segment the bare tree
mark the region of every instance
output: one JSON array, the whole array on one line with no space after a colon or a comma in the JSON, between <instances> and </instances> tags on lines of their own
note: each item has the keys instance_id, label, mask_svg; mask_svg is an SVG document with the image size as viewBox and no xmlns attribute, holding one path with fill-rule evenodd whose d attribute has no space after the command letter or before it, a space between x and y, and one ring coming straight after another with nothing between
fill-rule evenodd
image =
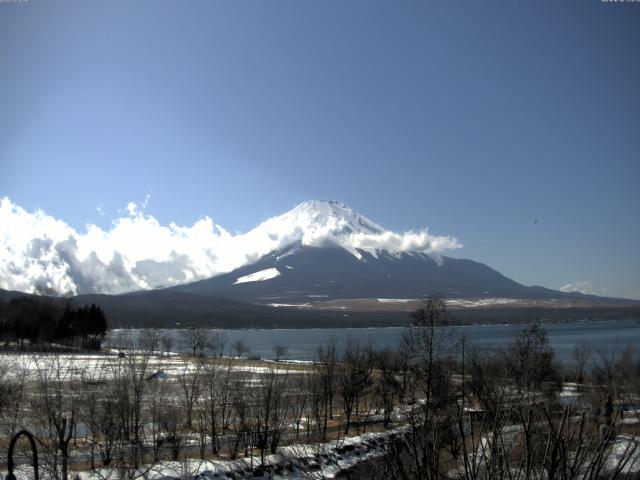
<instances>
[{"instance_id":1,"label":"bare tree","mask_svg":"<svg viewBox=\"0 0 640 480\"><path fill-rule=\"evenodd\" d=\"M228 394L228 385L225 385L225 373L220 365L211 362L204 365L202 374L203 380L203 408L205 415L206 426L210 438L212 454L217 454L220 448L219 441L219 437L224 424L224 409L223 405L226 403Z\"/></svg>"},{"instance_id":2,"label":"bare tree","mask_svg":"<svg viewBox=\"0 0 640 480\"><path fill-rule=\"evenodd\" d=\"M269 449L271 453L275 453L279 443L282 432L286 424L285 409L285 404L283 400L283 395L285 388L285 382L286 376L280 374L272 368L268 372L260 375L257 387L252 389L252 393L256 394L251 410L252 418L252 428L253 436L257 441L256 446L261 450L261 463L264 464L264 455L266 450Z\"/></svg>"},{"instance_id":3,"label":"bare tree","mask_svg":"<svg viewBox=\"0 0 640 480\"><path fill-rule=\"evenodd\" d=\"M186 441L183 437L183 429L180 427L184 424L184 420L181 414L182 410L179 399L175 398L173 394L169 393L166 398L166 402L164 407L161 411L160 422L160 442L162 446L168 448L169 458L174 461L178 459Z\"/></svg>"},{"instance_id":4,"label":"bare tree","mask_svg":"<svg viewBox=\"0 0 640 480\"><path fill-rule=\"evenodd\" d=\"M233 398L233 388L235 380L233 374L234 359L230 356L227 360L222 373L219 377L218 389L219 393L221 427L223 435L227 430L228 431L231 421Z\"/></svg>"},{"instance_id":5,"label":"bare tree","mask_svg":"<svg viewBox=\"0 0 640 480\"><path fill-rule=\"evenodd\" d=\"M45 421L44 430L49 440L48 445L52 445L53 449L48 452L49 464L54 478L68 479L70 448L78 417L79 399L78 393L80 389L76 387L77 379L73 377L79 373L74 370L78 367L71 358L57 356L43 358L35 357L38 395L36 399L35 411L41 412Z\"/></svg>"},{"instance_id":6,"label":"bare tree","mask_svg":"<svg viewBox=\"0 0 640 480\"><path fill-rule=\"evenodd\" d=\"M186 419L185 426L190 429L192 428L192 424L193 412L196 402L200 395L201 387L201 370L202 366L201 362L197 362L194 370L189 366L185 366L178 378L178 380L181 392L181 402Z\"/></svg>"},{"instance_id":7,"label":"bare tree","mask_svg":"<svg viewBox=\"0 0 640 480\"><path fill-rule=\"evenodd\" d=\"M163 437L163 431L161 421L165 413L166 406L168 402L173 400L172 390L170 387L170 383L165 375L153 374L147 378L147 406L146 411L148 420L146 433L147 435L147 443L151 443L152 449L153 463L159 463L161 455L161 448L165 440Z\"/></svg>"},{"instance_id":8,"label":"bare tree","mask_svg":"<svg viewBox=\"0 0 640 480\"><path fill-rule=\"evenodd\" d=\"M296 440L299 439L300 429L304 417L308 416L309 394L312 388L310 382L313 381L312 376L316 373L310 368L304 372L293 375L291 386L291 399L289 403L289 407L292 415L295 426L295 436ZM307 425L311 424L308 417L306 420Z\"/></svg>"},{"instance_id":9,"label":"bare tree","mask_svg":"<svg viewBox=\"0 0 640 480\"><path fill-rule=\"evenodd\" d=\"M245 449L245 456L248 456L248 449L249 445L253 445L251 441L252 427L250 416L250 410L252 406L251 396L252 392L251 387L252 374L249 372L242 372L242 375L238 375L233 380L233 386L231 391L233 410L235 417L235 428L233 432L233 441L228 441L229 457L234 460L241 445Z\"/></svg>"},{"instance_id":10,"label":"bare tree","mask_svg":"<svg viewBox=\"0 0 640 480\"><path fill-rule=\"evenodd\" d=\"M375 353L374 359L376 368L378 372L375 384L375 392L383 412L383 419L384 427L387 428L391 421L391 417L394 407L396 395L402 383L398 380L397 369L398 365L397 361L399 354L389 349L385 349Z\"/></svg>"},{"instance_id":11,"label":"bare tree","mask_svg":"<svg viewBox=\"0 0 640 480\"><path fill-rule=\"evenodd\" d=\"M78 417L80 422L86 426L85 441L89 445L90 453L90 464L91 470L95 470L96 466L95 460L96 452L99 448L101 437L100 424L99 419L100 405L104 400L106 396L106 390L104 386L105 381L102 369L98 367L86 368L82 380L82 387L80 390L80 407Z\"/></svg>"},{"instance_id":12,"label":"bare tree","mask_svg":"<svg viewBox=\"0 0 640 480\"><path fill-rule=\"evenodd\" d=\"M321 399L322 405L317 405L316 408L317 413L321 411L323 415L322 422L322 442L326 437L328 419L332 418L333 407L333 403L336 393L338 373L337 368L338 364L337 359L336 342L334 338L331 338L328 344L324 347L318 347L318 375L319 385L321 389Z\"/></svg>"},{"instance_id":13,"label":"bare tree","mask_svg":"<svg viewBox=\"0 0 640 480\"><path fill-rule=\"evenodd\" d=\"M162 345L164 351L167 355L170 353L173 346L174 341L174 337L169 333L166 333L160 337L160 341Z\"/></svg>"},{"instance_id":14,"label":"bare tree","mask_svg":"<svg viewBox=\"0 0 640 480\"><path fill-rule=\"evenodd\" d=\"M283 345L275 345L272 347L272 351L274 355L274 359L277 363L278 362L287 354L288 349L289 348Z\"/></svg>"},{"instance_id":15,"label":"bare tree","mask_svg":"<svg viewBox=\"0 0 640 480\"><path fill-rule=\"evenodd\" d=\"M342 402L342 406L346 421L344 434L348 434L354 409L357 411L359 400L368 386L369 379L371 372L371 362L367 351L363 349L359 343L350 339L347 344L338 369L338 389Z\"/></svg>"},{"instance_id":16,"label":"bare tree","mask_svg":"<svg viewBox=\"0 0 640 480\"><path fill-rule=\"evenodd\" d=\"M194 357L198 351L202 355L207 348L208 348L210 344L210 340L208 330L200 328L187 328L181 331L183 340L192 352Z\"/></svg>"},{"instance_id":17,"label":"bare tree","mask_svg":"<svg viewBox=\"0 0 640 480\"><path fill-rule=\"evenodd\" d=\"M152 353L157 352L160 341L160 332L155 329L143 329L139 334L138 342L141 349Z\"/></svg>"},{"instance_id":18,"label":"bare tree","mask_svg":"<svg viewBox=\"0 0 640 480\"><path fill-rule=\"evenodd\" d=\"M390 443L387 458L387 467L390 475L404 478L439 479L441 475L443 446L451 430L451 422L446 410L455 396L455 391L450 382L451 361L454 344L444 301L443 297L432 297L423 302L410 316L412 323L403 334L403 341L407 347L410 372L407 391L410 402L405 414L409 428L395 441Z\"/></svg>"},{"instance_id":19,"label":"bare tree","mask_svg":"<svg viewBox=\"0 0 640 480\"><path fill-rule=\"evenodd\" d=\"M144 447L143 426L144 422L143 413L151 353L147 351L131 349L125 357L118 357L112 365L112 375L110 396L114 401L116 417L117 440L114 444L114 456L115 466L123 476L130 477L137 472L144 457Z\"/></svg>"},{"instance_id":20,"label":"bare tree","mask_svg":"<svg viewBox=\"0 0 640 480\"><path fill-rule=\"evenodd\" d=\"M574 378L577 385L577 390L581 392L586 374L586 367L589 361L591 354L591 348L583 343L575 346L572 352L574 363Z\"/></svg>"},{"instance_id":21,"label":"bare tree","mask_svg":"<svg viewBox=\"0 0 640 480\"><path fill-rule=\"evenodd\" d=\"M26 383L29 377L29 370L28 365L31 360L27 357L21 357L17 360L2 359L0 365L0 430L8 439L18 431L26 427L26 420L23 415L22 404L25 398L25 391Z\"/></svg>"},{"instance_id":22,"label":"bare tree","mask_svg":"<svg viewBox=\"0 0 640 480\"><path fill-rule=\"evenodd\" d=\"M535 401L537 393L553 396L560 387L560 378L559 371L554 361L554 353L551 347L546 332L538 319L517 334L514 342L509 350L509 357L514 366L514 373L518 392L526 396L531 402Z\"/></svg>"},{"instance_id":23,"label":"bare tree","mask_svg":"<svg viewBox=\"0 0 640 480\"><path fill-rule=\"evenodd\" d=\"M217 331L211 334L211 346L214 356L221 358L224 354L225 349L228 342L228 337L226 333L221 331Z\"/></svg>"},{"instance_id":24,"label":"bare tree","mask_svg":"<svg viewBox=\"0 0 640 480\"><path fill-rule=\"evenodd\" d=\"M245 355L245 354L249 352L249 348L246 343L241 340L237 340L237 341L233 343L232 348L236 356L237 357L241 357Z\"/></svg>"},{"instance_id":25,"label":"bare tree","mask_svg":"<svg viewBox=\"0 0 640 480\"><path fill-rule=\"evenodd\" d=\"M311 439L311 426L315 425L318 438L324 437L326 426L326 422L322 420L327 418L326 408L328 408L326 378L322 375L319 367L313 366L306 371L306 386L308 390L309 414L306 431L307 441Z\"/></svg>"}]
</instances>

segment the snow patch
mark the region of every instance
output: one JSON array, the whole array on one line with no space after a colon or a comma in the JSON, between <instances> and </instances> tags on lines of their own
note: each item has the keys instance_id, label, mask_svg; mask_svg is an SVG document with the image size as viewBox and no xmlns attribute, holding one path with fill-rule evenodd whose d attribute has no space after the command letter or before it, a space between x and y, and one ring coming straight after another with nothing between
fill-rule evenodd
<instances>
[{"instance_id":1,"label":"snow patch","mask_svg":"<svg viewBox=\"0 0 640 480\"><path fill-rule=\"evenodd\" d=\"M280 272L275 268L271 268L263 270L256 272L240 277L233 284L238 284L252 282L269 280L280 276Z\"/></svg>"},{"instance_id":2,"label":"snow patch","mask_svg":"<svg viewBox=\"0 0 640 480\"><path fill-rule=\"evenodd\" d=\"M385 298L378 298L377 301L381 303L408 303L413 301L416 299L405 299Z\"/></svg>"},{"instance_id":3,"label":"snow patch","mask_svg":"<svg viewBox=\"0 0 640 480\"><path fill-rule=\"evenodd\" d=\"M472 298L468 299L447 299L446 302L447 305L466 308L470 308L487 306L496 305L505 305L519 302L522 299L512 298L489 298L477 299Z\"/></svg>"},{"instance_id":4,"label":"snow patch","mask_svg":"<svg viewBox=\"0 0 640 480\"><path fill-rule=\"evenodd\" d=\"M298 304L276 303L271 303L267 305L269 306L278 308L280 307L284 307L305 308L309 308L313 306L310 303Z\"/></svg>"}]
</instances>

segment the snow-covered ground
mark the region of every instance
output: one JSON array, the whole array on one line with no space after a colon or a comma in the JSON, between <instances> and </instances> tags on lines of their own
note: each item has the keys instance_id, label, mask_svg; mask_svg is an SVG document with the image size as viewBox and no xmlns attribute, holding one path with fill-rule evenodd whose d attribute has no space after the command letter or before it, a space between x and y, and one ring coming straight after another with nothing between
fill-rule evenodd
<instances>
[{"instance_id":1,"label":"snow-covered ground","mask_svg":"<svg viewBox=\"0 0 640 480\"><path fill-rule=\"evenodd\" d=\"M418 301L415 299L393 298L378 298L377 301L381 303L407 303L415 301Z\"/></svg>"},{"instance_id":2,"label":"snow-covered ground","mask_svg":"<svg viewBox=\"0 0 640 480\"><path fill-rule=\"evenodd\" d=\"M84 354L47 354L43 353L17 354L0 354L0 380L22 378L29 380L37 379L39 371L45 372L60 369L62 380L77 380L84 379L91 380L112 378L119 368L124 368L129 361L142 362L141 357L128 357L120 358L116 353ZM157 372L164 378L176 378L188 371L194 371L198 368L196 361L190 361L179 355L164 355L156 354L149 357L146 370L150 376ZM285 367L289 363L292 367L296 362L270 362L266 365L256 365L239 362L226 363L227 358L217 364L221 370L230 368L235 371L251 373L261 375L271 372L282 374L299 374L299 370Z\"/></svg>"},{"instance_id":3,"label":"snow-covered ground","mask_svg":"<svg viewBox=\"0 0 640 480\"><path fill-rule=\"evenodd\" d=\"M333 478L339 473L363 461L383 456L385 443L391 435L399 433L402 428L379 433L368 433L318 445L297 444L279 448L278 453L266 456L263 466L260 462L260 457L254 454L253 458L241 458L236 460L204 461L189 459L181 461L162 462L156 465L143 467L140 471L140 478L147 480L174 480L193 479L206 480L213 479L224 480L253 479L264 480L268 479L279 480L316 479ZM79 479L84 480L116 479L118 472L114 469L100 469L96 471L77 472ZM29 472L18 472L17 476L18 480L28 480Z\"/></svg>"},{"instance_id":4,"label":"snow-covered ground","mask_svg":"<svg viewBox=\"0 0 640 480\"><path fill-rule=\"evenodd\" d=\"M273 307L279 308L277 307L285 307L304 308L310 308L314 306L309 303L297 304L277 303L271 303L267 305Z\"/></svg>"},{"instance_id":5,"label":"snow-covered ground","mask_svg":"<svg viewBox=\"0 0 640 480\"><path fill-rule=\"evenodd\" d=\"M447 299L446 302L447 305L452 306L466 308L482 307L496 305L504 305L521 302L521 299L511 298L481 298L475 299L472 298L468 299Z\"/></svg>"},{"instance_id":6,"label":"snow-covered ground","mask_svg":"<svg viewBox=\"0 0 640 480\"><path fill-rule=\"evenodd\" d=\"M619 469L620 473L626 475L640 473L640 440L637 436L625 435L619 435L614 442L611 452L605 464L605 470L610 472ZM639 478L635 474L633 478Z\"/></svg>"},{"instance_id":7,"label":"snow-covered ground","mask_svg":"<svg viewBox=\"0 0 640 480\"><path fill-rule=\"evenodd\" d=\"M462 308L472 308L512 304L522 302L522 299L512 298L502 298L498 297L494 298L472 298L450 299L445 299L447 306ZM415 302L418 302L422 299L400 298L377 298L376 301L380 303L389 304L403 304Z\"/></svg>"}]
</instances>

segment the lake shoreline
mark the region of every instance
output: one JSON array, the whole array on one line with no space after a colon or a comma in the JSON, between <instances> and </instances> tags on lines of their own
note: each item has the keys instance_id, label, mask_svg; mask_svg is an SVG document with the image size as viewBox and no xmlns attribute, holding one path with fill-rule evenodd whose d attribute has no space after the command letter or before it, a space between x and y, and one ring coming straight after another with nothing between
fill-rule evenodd
<instances>
[{"instance_id":1,"label":"lake shoreline","mask_svg":"<svg viewBox=\"0 0 640 480\"><path fill-rule=\"evenodd\" d=\"M273 358L273 347L277 345L287 346L287 355L282 359L297 360L313 360L320 346L325 346L334 341L340 350L349 339L369 343L378 349L397 346L404 330L405 326L391 326L375 327L355 327L331 328L280 328L276 329L260 328L239 328L229 329L211 328L210 331L226 335L228 349L235 341L241 341L249 347L250 355L264 359ZM626 319L543 321L543 326L547 332L551 343L559 358L568 359L577 345L588 344L598 350L622 348L630 344L640 344L640 322L634 318ZM450 326L458 336L464 335L468 342L480 348L489 348L500 347L513 340L515 334L521 330L524 324L504 324L455 325ZM115 347L119 342L129 340L147 329L115 329L110 331L103 344L104 348ZM169 335L173 337L173 351L185 352L189 351L184 338L185 329L163 329L161 335Z\"/></svg>"},{"instance_id":2,"label":"lake shoreline","mask_svg":"<svg viewBox=\"0 0 640 480\"><path fill-rule=\"evenodd\" d=\"M128 325L110 327L108 331L117 330L135 330L144 329L177 330L192 328L206 328L228 330L295 330L336 329L342 328L351 329L368 329L401 328L410 326L409 312L406 312L406 317L401 320L395 321L366 323L359 321L351 321L346 317L342 325L336 325L333 321L319 322L282 326L277 324L273 326L257 324L253 326L220 324L215 322L193 324L177 322L173 325L150 326ZM523 318L506 321L501 319L477 321L470 320L462 321L453 313L449 325L454 327L483 326L509 326L526 325L538 319L545 324L568 323L604 322L627 320L640 322L640 313L635 314L604 316L593 316L579 317L556 315L548 317L531 314Z\"/></svg>"}]
</instances>

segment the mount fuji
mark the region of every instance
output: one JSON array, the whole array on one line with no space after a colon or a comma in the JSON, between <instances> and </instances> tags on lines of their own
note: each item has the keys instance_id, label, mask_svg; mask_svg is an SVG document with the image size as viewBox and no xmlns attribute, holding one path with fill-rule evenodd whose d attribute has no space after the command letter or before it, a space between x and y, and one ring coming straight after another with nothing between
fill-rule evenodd
<instances>
[{"instance_id":1,"label":"mount fuji","mask_svg":"<svg viewBox=\"0 0 640 480\"><path fill-rule=\"evenodd\" d=\"M576 293L566 293L539 287L523 286L480 262L443 256L440 251L462 247L455 237L431 235L427 230L401 234L390 231L338 201L309 201L280 216L267 220L243 236L243 240L270 246L268 253L230 272L197 282L171 287L170 290L192 294L221 297L244 302L277 306L348 308L343 300L368 300L369 308L388 309L390 305L405 304L436 294L452 299L473 299L483 305L513 303L508 299L531 300L570 299L585 299L590 297Z\"/></svg>"},{"instance_id":2,"label":"mount fuji","mask_svg":"<svg viewBox=\"0 0 640 480\"><path fill-rule=\"evenodd\" d=\"M319 248L339 248L348 252L356 258L361 259L364 251L376 255L377 251L402 252L418 252L430 254L437 259L439 252L449 249L456 249L462 246L455 237L431 235L427 230L398 233L388 230L342 203L334 201L319 201L315 200L301 203L291 210L281 215L268 219L250 231L234 238L238 251L251 252L245 265L277 251L286 250L295 245Z\"/></svg>"}]
</instances>

